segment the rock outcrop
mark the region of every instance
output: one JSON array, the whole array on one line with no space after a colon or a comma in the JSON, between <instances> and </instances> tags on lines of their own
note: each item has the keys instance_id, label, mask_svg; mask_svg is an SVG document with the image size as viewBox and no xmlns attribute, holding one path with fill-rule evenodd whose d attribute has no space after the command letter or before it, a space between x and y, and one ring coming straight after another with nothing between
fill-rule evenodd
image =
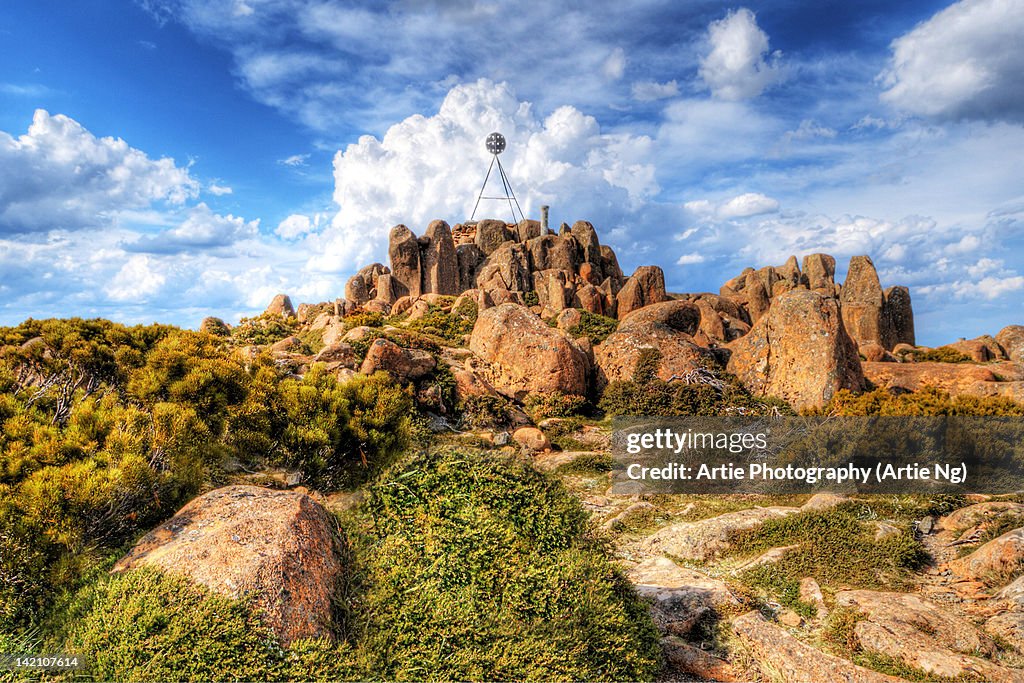
<instances>
[{"instance_id":1,"label":"rock outcrop","mask_svg":"<svg viewBox=\"0 0 1024 683\"><path fill-rule=\"evenodd\" d=\"M263 314L270 316L276 316L286 318L295 316L295 310L289 297L284 294L277 294L272 300Z\"/></svg>"},{"instance_id":2,"label":"rock outcrop","mask_svg":"<svg viewBox=\"0 0 1024 683\"><path fill-rule=\"evenodd\" d=\"M776 298L794 289L807 289L828 298L838 299L840 309L848 335L859 345L877 344L889 352L899 343L915 344L913 315L909 291L906 287L891 287L883 289L873 262L868 256L855 256L851 259L845 283L839 287L835 281L835 259L827 254L812 254L804 257L802 270L797 264L796 256L792 257L782 266L768 266L756 271L751 267L725 283L720 290L720 295L734 301L741 306L749 323L758 322Z\"/></svg>"},{"instance_id":3,"label":"rock outcrop","mask_svg":"<svg viewBox=\"0 0 1024 683\"><path fill-rule=\"evenodd\" d=\"M750 332L727 346L731 352L727 367L754 395L782 397L798 408L819 405L828 401L835 392L841 389L859 390L864 388L864 379L856 346L844 329L837 300L813 291L794 289L780 295L773 303L767 314L755 323Z\"/></svg>"},{"instance_id":4,"label":"rock outcrop","mask_svg":"<svg viewBox=\"0 0 1024 683\"><path fill-rule=\"evenodd\" d=\"M1001 330L995 337L996 341L1001 345L1008 359L1015 362L1024 363L1024 326L1020 325L1009 325Z\"/></svg>"},{"instance_id":5,"label":"rock outcrop","mask_svg":"<svg viewBox=\"0 0 1024 683\"><path fill-rule=\"evenodd\" d=\"M306 494L290 491L278 491L252 486L231 486L211 491L192 500L172 518L144 536L129 553L114 566L116 573L147 565L182 575L214 591L235 598L250 598L263 615L265 622L285 645L296 639L311 637L331 637L332 599L344 571L334 522L323 507Z\"/></svg>"}]
</instances>

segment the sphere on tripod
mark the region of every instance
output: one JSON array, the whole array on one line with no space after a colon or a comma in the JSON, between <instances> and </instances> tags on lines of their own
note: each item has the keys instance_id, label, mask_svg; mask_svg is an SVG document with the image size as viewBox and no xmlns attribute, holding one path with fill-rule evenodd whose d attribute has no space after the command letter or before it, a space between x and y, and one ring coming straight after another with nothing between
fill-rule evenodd
<instances>
[{"instance_id":1,"label":"sphere on tripod","mask_svg":"<svg viewBox=\"0 0 1024 683\"><path fill-rule=\"evenodd\" d=\"M487 137L485 142L487 151L494 155L498 155L504 151L506 147L506 141L503 135L497 132L493 132Z\"/></svg>"}]
</instances>

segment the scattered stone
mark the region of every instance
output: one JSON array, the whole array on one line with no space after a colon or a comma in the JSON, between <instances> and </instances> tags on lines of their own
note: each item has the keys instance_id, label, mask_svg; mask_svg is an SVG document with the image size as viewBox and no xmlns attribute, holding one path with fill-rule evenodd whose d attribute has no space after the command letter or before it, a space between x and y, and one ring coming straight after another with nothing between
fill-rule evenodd
<instances>
[{"instance_id":1,"label":"scattered stone","mask_svg":"<svg viewBox=\"0 0 1024 683\"><path fill-rule=\"evenodd\" d=\"M817 581L812 577L806 577L800 580L799 589L799 598L802 602L816 606L818 620L823 620L828 616L829 612L825 604L823 594Z\"/></svg>"},{"instance_id":2,"label":"scattered stone","mask_svg":"<svg viewBox=\"0 0 1024 683\"><path fill-rule=\"evenodd\" d=\"M335 523L325 509L306 494L293 491L279 491L253 486L231 486L213 490L192 500L172 518L144 536L127 555L116 564L112 572L122 572L142 566L151 566L184 575L214 591L235 598L249 598L263 614L265 621L285 646L298 638L331 637L333 598L343 570Z\"/></svg>"},{"instance_id":3,"label":"scattered stone","mask_svg":"<svg viewBox=\"0 0 1024 683\"><path fill-rule=\"evenodd\" d=\"M918 522L918 531L923 535L927 535L931 534L935 527L935 518L931 516L926 516Z\"/></svg>"},{"instance_id":4,"label":"scattered stone","mask_svg":"<svg viewBox=\"0 0 1024 683\"><path fill-rule=\"evenodd\" d=\"M803 618L798 614L792 610L788 609L784 609L777 617L779 622L784 625L793 628L798 628L803 625Z\"/></svg>"},{"instance_id":5,"label":"scattered stone","mask_svg":"<svg viewBox=\"0 0 1024 683\"><path fill-rule=\"evenodd\" d=\"M696 676L702 680L731 682L738 681L749 681L750 679L745 673L725 660L689 644L677 636L666 636L661 639L662 648L669 668L677 672Z\"/></svg>"},{"instance_id":6,"label":"scattered stone","mask_svg":"<svg viewBox=\"0 0 1024 683\"><path fill-rule=\"evenodd\" d=\"M270 346L271 353L275 355L286 354L301 354L305 349L304 343L298 337L290 336L276 342Z\"/></svg>"},{"instance_id":7,"label":"scattered stone","mask_svg":"<svg viewBox=\"0 0 1024 683\"><path fill-rule=\"evenodd\" d=\"M672 635L686 636L700 620L720 607L732 607L739 604L725 583L689 568L681 567L667 557L651 557L627 571L627 576L634 585L638 594L650 603L652 619L661 632Z\"/></svg>"},{"instance_id":8,"label":"scattered stone","mask_svg":"<svg viewBox=\"0 0 1024 683\"><path fill-rule=\"evenodd\" d=\"M521 427L513 433L512 438L520 445L529 450L536 452L540 452L551 449L551 444L546 435L539 429L535 427Z\"/></svg>"},{"instance_id":9,"label":"scattered stone","mask_svg":"<svg viewBox=\"0 0 1024 683\"><path fill-rule=\"evenodd\" d=\"M801 511L821 511L833 508L849 500L846 496L829 492L820 492L812 495L801 507Z\"/></svg>"}]
</instances>

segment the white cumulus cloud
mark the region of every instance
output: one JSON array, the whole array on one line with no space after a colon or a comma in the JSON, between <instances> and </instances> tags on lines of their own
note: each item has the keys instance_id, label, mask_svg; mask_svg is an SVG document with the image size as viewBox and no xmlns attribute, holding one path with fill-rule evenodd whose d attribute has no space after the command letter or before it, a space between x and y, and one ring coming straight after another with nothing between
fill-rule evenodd
<instances>
[{"instance_id":1,"label":"white cumulus cloud","mask_svg":"<svg viewBox=\"0 0 1024 683\"><path fill-rule=\"evenodd\" d=\"M882 100L910 113L939 118L1024 121L1024 88L1020 87L1024 69L1024 4L1018 0L961 0L941 11L892 43L892 57L888 67L881 77L886 90L882 93Z\"/></svg>"},{"instance_id":2,"label":"white cumulus cloud","mask_svg":"<svg viewBox=\"0 0 1024 683\"><path fill-rule=\"evenodd\" d=\"M700 76L715 97L726 100L741 100L756 97L780 78L779 53L769 54L769 40L767 35L757 24L755 14L747 8L740 8L722 19L711 23L708 30L709 53L701 60Z\"/></svg>"},{"instance_id":3,"label":"white cumulus cloud","mask_svg":"<svg viewBox=\"0 0 1024 683\"><path fill-rule=\"evenodd\" d=\"M680 95L680 90L677 81L673 79L664 83L652 81L642 81L633 83L632 88L632 94L634 99L643 102L647 102L674 97Z\"/></svg>"},{"instance_id":4,"label":"white cumulus cloud","mask_svg":"<svg viewBox=\"0 0 1024 683\"><path fill-rule=\"evenodd\" d=\"M169 158L153 160L121 139L109 137L98 138L73 119L63 115L51 115L40 108L35 113L27 133L16 138L0 130L0 233L21 233L60 229L77 229L102 223L116 212L147 207L159 201L179 205L198 194L199 185L186 168L179 167Z\"/></svg>"}]
</instances>

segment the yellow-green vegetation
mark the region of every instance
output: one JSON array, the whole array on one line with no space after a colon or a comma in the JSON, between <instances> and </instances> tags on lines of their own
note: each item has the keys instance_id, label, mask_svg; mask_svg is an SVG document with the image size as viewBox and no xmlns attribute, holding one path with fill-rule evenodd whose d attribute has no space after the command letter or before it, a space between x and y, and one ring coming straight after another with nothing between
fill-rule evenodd
<instances>
[{"instance_id":1,"label":"yellow-green vegetation","mask_svg":"<svg viewBox=\"0 0 1024 683\"><path fill-rule=\"evenodd\" d=\"M918 362L964 363L972 362L972 358L968 355L963 353L952 347L945 346L932 349L916 349L912 351L908 351L901 355L903 359Z\"/></svg>"},{"instance_id":2,"label":"yellow-green vegetation","mask_svg":"<svg viewBox=\"0 0 1024 683\"><path fill-rule=\"evenodd\" d=\"M253 610L244 602L220 596L183 578L144 568L114 577L107 576L81 591L73 608L79 615L62 647L79 655L85 666L78 674L95 680L166 681L185 680L355 680L365 677L348 642L336 644L326 639L304 639L283 649Z\"/></svg>"},{"instance_id":3,"label":"yellow-green vegetation","mask_svg":"<svg viewBox=\"0 0 1024 683\"><path fill-rule=\"evenodd\" d=\"M532 419L538 422L548 418L567 418L581 414L587 407L587 399L583 396L554 392L543 394L529 394L524 403L526 410Z\"/></svg>"},{"instance_id":4,"label":"yellow-green vegetation","mask_svg":"<svg viewBox=\"0 0 1024 683\"><path fill-rule=\"evenodd\" d=\"M239 324L231 330L231 340L238 345L264 345L271 344L293 335L298 327L296 319L292 317L284 318L280 315L264 313L251 318L242 318Z\"/></svg>"},{"instance_id":5,"label":"yellow-green vegetation","mask_svg":"<svg viewBox=\"0 0 1024 683\"><path fill-rule=\"evenodd\" d=\"M22 651L70 651L87 655L85 677L101 680L561 679L650 680L661 667L658 639L645 607L589 530L587 514L563 485L519 462L483 452L433 451L395 459L407 449L418 414L412 387L397 386L385 372L340 383L316 363L299 379L264 355L238 354L239 339L160 326L126 327L104 321L48 320L0 330L0 645ZM282 649L247 604L214 595L180 577L136 570L112 577L107 570L139 536L203 491L229 482L240 468L254 472L281 466L302 470L304 481L324 490L367 485L368 501L347 513L348 571L338 593L337 643L309 639ZM462 406L467 419L509 419L507 402L480 397ZM450 402L453 377L443 363L418 386ZM401 345L438 350L428 333L408 329L387 335ZM247 330L244 341L285 332L268 317ZM578 405L565 397L556 406Z\"/></svg>"},{"instance_id":6,"label":"yellow-green vegetation","mask_svg":"<svg viewBox=\"0 0 1024 683\"><path fill-rule=\"evenodd\" d=\"M467 297L462 299L458 307L452 308L454 301L454 297L442 297L437 303L430 304L428 310L423 316L410 320L406 320L403 324L405 328L435 337L448 345L463 346L465 341L464 337L471 333L477 318L477 304ZM452 309L447 312L445 308Z\"/></svg>"},{"instance_id":7,"label":"yellow-green vegetation","mask_svg":"<svg viewBox=\"0 0 1024 683\"><path fill-rule=\"evenodd\" d=\"M880 415L885 416L1024 416L1024 405L1005 397L995 396L984 397L963 395L953 397L946 391L932 387L927 387L917 392L895 394L884 388L879 388L859 395L843 389L837 392L825 406L808 414L848 416Z\"/></svg>"},{"instance_id":8,"label":"yellow-green vegetation","mask_svg":"<svg viewBox=\"0 0 1024 683\"><path fill-rule=\"evenodd\" d=\"M266 356L244 364L224 338L162 326L126 327L104 321L74 320L28 321L14 328L0 328L0 593L0 630L26 631L38 625L55 596L77 587L89 568L151 526L170 515L198 493L225 482L230 462L256 469L267 464L301 468L307 480L326 487L363 480L406 448L412 397L383 373L342 384L315 367L301 380L286 375Z\"/></svg>"},{"instance_id":9,"label":"yellow-green vegetation","mask_svg":"<svg viewBox=\"0 0 1024 683\"><path fill-rule=\"evenodd\" d=\"M595 345L601 343L617 329L619 323L616 319L608 317L585 310L581 310L581 321L567 331L574 337L586 337Z\"/></svg>"},{"instance_id":10,"label":"yellow-green vegetation","mask_svg":"<svg viewBox=\"0 0 1024 683\"><path fill-rule=\"evenodd\" d=\"M782 400L771 398L754 398L740 383L736 377L710 365L699 370L697 382L668 382L656 377L661 355L657 349L645 349L638 358L631 380L618 380L610 382L605 389L598 405L602 411L611 416L679 416L756 415L793 414L792 409Z\"/></svg>"},{"instance_id":11,"label":"yellow-green vegetation","mask_svg":"<svg viewBox=\"0 0 1024 683\"><path fill-rule=\"evenodd\" d=\"M797 546L783 554L779 560L758 565L742 572L739 578L747 585L761 589L768 595L801 613L810 609L798 601L798 581L805 576L814 577L823 587L898 588L907 582L912 571L920 567L926 560L924 548L914 537L909 516L891 520L896 529L880 534L877 526L865 519L865 508L859 501L850 501L827 510L803 512L769 520L757 528L736 532L731 537L733 555L754 557L771 548ZM919 512L921 508L908 508L906 513Z\"/></svg>"},{"instance_id":12,"label":"yellow-green vegetation","mask_svg":"<svg viewBox=\"0 0 1024 683\"><path fill-rule=\"evenodd\" d=\"M385 321L385 317L381 313L377 312L357 311L345 317L343 321L344 327L349 330L358 327L382 327Z\"/></svg>"},{"instance_id":13,"label":"yellow-green vegetation","mask_svg":"<svg viewBox=\"0 0 1024 683\"><path fill-rule=\"evenodd\" d=\"M357 630L374 676L386 679L505 680L649 680L659 672L659 641L643 603L588 530L587 516L578 502L559 484L514 459L480 453L447 450L418 454L385 474L371 487L365 510L349 522L365 591L351 612L365 621Z\"/></svg>"}]
</instances>

